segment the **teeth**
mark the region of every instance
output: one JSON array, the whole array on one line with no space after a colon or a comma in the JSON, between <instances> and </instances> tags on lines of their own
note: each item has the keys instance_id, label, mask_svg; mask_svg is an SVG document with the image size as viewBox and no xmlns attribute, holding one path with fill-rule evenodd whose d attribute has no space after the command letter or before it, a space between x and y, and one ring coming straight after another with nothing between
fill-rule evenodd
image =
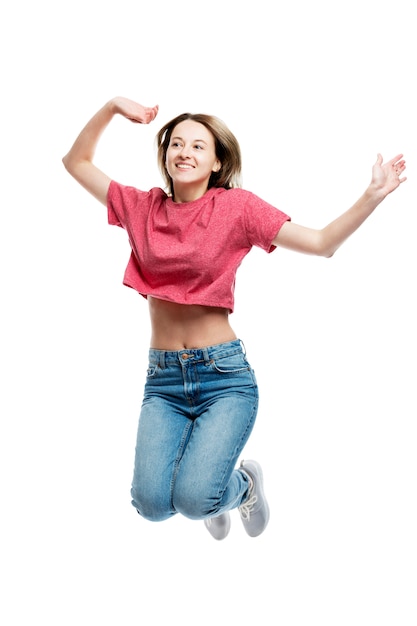
<instances>
[{"instance_id":1,"label":"teeth","mask_svg":"<svg viewBox=\"0 0 417 626\"><path fill-rule=\"evenodd\" d=\"M181 169L191 169L192 167L188 165L180 164L178 164L177 167Z\"/></svg>"}]
</instances>

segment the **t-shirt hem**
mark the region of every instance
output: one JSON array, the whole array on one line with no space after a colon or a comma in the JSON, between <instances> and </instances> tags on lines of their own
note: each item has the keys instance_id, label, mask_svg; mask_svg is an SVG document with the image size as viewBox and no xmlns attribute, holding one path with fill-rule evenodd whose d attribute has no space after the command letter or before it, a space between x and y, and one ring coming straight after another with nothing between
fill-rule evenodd
<instances>
[{"instance_id":1,"label":"t-shirt hem","mask_svg":"<svg viewBox=\"0 0 417 626\"><path fill-rule=\"evenodd\" d=\"M198 298L190 300L191 299L186 299L174 298L166 294L160 294L149 291L142 291L137 287L124 280L123 285L132 289L136 291L141 296L146 299L150 296L154 298L162 300L176 304L185 305L190 305L203 306L226 309L231 313L235 312L234 311L234 304L226 305L221 302L206 301Z\"/></svg>"}]
</instances>

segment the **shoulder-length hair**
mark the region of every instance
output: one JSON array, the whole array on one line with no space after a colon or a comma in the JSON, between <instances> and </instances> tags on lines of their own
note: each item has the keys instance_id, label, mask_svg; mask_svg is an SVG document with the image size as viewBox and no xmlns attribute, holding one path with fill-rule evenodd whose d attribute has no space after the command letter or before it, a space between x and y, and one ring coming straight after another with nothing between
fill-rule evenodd
<instances>
[{"instance_id":1,"label":"shoulder-length hair","mask_svg":"<svg viewBox=\"0 0 417 626\"><path fill-rule=\"evenodd\" d=\"M204 114L182 113L167 123L161 128L156 137L158 165L167 188L172 196L174 192L172 180L168 173L166 166L166 155L173 130L178 124L186 120L191 120L203 124L212 134L214 138L216 156L222 165L218 172L212 172L211 176L209 180L208 188L215 187L219 187L229 189L237 187L241 187L241 177L242 163L240 146L236 138L223 121L215 116Z\"/></svg>"}]
</instances>

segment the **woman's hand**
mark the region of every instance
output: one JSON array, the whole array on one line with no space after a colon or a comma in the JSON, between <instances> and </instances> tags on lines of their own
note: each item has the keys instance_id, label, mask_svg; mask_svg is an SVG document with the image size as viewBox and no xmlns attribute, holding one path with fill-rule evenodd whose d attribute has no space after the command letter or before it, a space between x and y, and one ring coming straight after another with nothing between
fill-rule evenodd
<instances>
[{"instance_id":1,"label":"woman's hand","mask_svg":"<svg viewBox=\"0 0 417 626\"><path fill-rule=\"evenodd\" d=\"M401 153L383 165L383 156L379 153L377 156L377 160L372 169L372 178L370 186L374 188L385 197L387 195L396 189L401 183L405 182L406 177L400 178L406 168L405 162Z\"/></svg>"},{"instance_id":2,"label":"woman's hand","mask_svg":"<svg viewBox=\"0 0 417 626\"><path fill-rule=\"evenodd\" d=\"M115 113L117 113L123 116L127 119L135 123L148 124L154 120L160 107L157 105L153 107L146 107L127 98L121 97L117 97L112 100L112 105Z\"/></svg>"}]
</instances>

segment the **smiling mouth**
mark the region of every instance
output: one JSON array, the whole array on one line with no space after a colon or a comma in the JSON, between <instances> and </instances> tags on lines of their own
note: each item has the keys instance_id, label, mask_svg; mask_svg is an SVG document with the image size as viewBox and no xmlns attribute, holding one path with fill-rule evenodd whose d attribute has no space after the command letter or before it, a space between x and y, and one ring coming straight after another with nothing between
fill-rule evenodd
<instances>
[{"instance_id":1,"label":"smiling mouth","mask_svg":"<svg viewBox=\"0 0 417 626\"><path fill-rule=\"evenodd\" d=\"M180 164L176 164L176 167L179 169L186 170L193 169L193 166L188 164L178 163Z\"/></svg>"}]
</instances>

